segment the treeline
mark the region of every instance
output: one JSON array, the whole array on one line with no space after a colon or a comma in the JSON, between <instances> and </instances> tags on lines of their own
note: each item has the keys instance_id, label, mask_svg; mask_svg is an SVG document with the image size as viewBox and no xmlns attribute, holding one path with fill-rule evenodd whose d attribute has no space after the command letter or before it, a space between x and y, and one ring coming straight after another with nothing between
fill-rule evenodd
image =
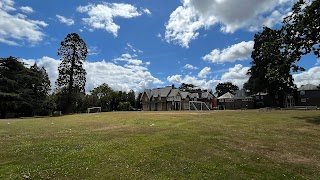
<instances>
[{"instance_id":1,"label":"treeline","mask_svg":"<svg viewBox=\"0 0 320 180\"><path fill-rule=\"evenodd\" d=\"M50 83L47 72L44 68L40 68L35 64L29 68L27 67L21 62L17 58L11 57L6 58L0 58L0 117L4 118L10 113L12 114L8 116L24 116L43 115L47 115L54 109L54 105L48 97L48 93L50 90Z\"/></svg>"},{"instance_id":2,"label":"treeline","mask_svg":"<svg viewBox=\"0 0 320 180\"><path fill-rule=\"evenodd\" d=\"M47 73L44 67L40 68L35 64L29 67L18 59L14 57L10 57L6 58L0 58L0 118L13 117L44 116L50 115L55 111L60 111L67 106L67 99L71 98L65 96L69 95L62 89L57 88L51 93L50 81ZM91 90L90 94L85 94L84 92L71 94L73 102L72 112L86 112L87 108L97 106L101 107L103 111L124 111L140 109L141 107L139 101L141 93L137 97L134 91L132 90L128 92L118 91L114 90L106 84L103 84Z\"/></svg>"}]
</instances>

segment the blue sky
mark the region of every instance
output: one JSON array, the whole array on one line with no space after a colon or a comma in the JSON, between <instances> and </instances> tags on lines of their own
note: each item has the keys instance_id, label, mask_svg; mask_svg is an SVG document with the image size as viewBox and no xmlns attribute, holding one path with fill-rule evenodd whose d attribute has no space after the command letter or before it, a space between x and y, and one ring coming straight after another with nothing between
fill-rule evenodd
<instances>
[{"instance_id":1,"label":"blue sky","mask_svg":"<svg viewBox=\"0 0 320 180\"><path fill-rule=\"evenodd\" d=\"M60 0L52 1L20 0L0 0L0 47L1 57L14 56L29 64L36 62L47 69L50 79L53 86L58 74L57 69L59 62L57 53L60 43L68 33L76 32L86 42L89 52L85 66L87 73L87 91L103 83L108 83L113 89L127 91L132 89L140 93L145 88L151 88L174 84L178 86L182 83L192 83L201 88L212 89L220 82L230 81L241 87L248 78L246 73L250 66L250 57L253 45L253 37L256 32L260 31L263 25L276 28L280 26L283 17L290 13L291 7L295 0L239 0L235 2L231 0L178 0L168 1L150 0L96 1L72 0L64 1ZM308 55L298 63L308 70L294 75L295 81L298 86L308 83L320 84L320 61L313 55Z\"/></svg>"}]
</instances>

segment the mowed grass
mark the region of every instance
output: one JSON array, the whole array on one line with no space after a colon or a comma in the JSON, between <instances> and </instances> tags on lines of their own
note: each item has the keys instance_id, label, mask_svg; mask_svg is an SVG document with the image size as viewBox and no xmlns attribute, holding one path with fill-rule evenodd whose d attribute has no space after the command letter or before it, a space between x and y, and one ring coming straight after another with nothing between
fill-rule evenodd
<instances>
[{"instance_id":1,"label":"mowed grass","mask_svg":"<svg viewBox=\"0 0 320 180\"><path fill-rule=\"evenodd\" d=\"M318 179L320 175L320 111L283 111L261 112L254 110L246 111L215 111L200 113L187 111L183 112L115 112L95 114L82 114L58 117L0 120L0 179Z\"/></svg>"}]
</instances>

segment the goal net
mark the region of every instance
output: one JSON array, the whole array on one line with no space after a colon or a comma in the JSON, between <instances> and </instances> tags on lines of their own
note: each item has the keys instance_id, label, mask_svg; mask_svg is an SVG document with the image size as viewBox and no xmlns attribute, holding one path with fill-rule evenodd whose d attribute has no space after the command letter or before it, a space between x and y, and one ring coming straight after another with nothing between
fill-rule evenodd
<instances>
[{"instance_id":1,"label":"goal net","mask_svg":"<svg viewBox=\"0 0 320 180\"><path fill-rule=\"evenodd\" d=\"M87 113L94 113L101 112L101 107L90 107L92 108L87 108Z\"/></svg>"},{"instance_id":2,"label":"goal net","mask_svg":"<svg viewBox=\"0 0 320 180\"><path fill-rule=\"evenodd\" d=\"M189 101L189 110L194 110L199 111L210 110L210 109L206 103L201 101Z\"/></svg>"}]
</instances>

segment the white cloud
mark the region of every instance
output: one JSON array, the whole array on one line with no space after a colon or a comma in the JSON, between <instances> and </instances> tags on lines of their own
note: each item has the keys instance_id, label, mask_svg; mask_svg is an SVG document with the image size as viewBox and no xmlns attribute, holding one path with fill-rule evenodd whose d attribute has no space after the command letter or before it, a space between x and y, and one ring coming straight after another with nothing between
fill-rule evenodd
<instances>
[{"instance_id":1,"label":"white cloud","mask_svg":"<svg viewBox=\"0 0 320 180\"><path fill-rule=\"evenodd\" d=\"M242 67L244 66L240 64L236 64L234 67L230 68L229 68L228 72L224 73L221 78L221 81L224 82L231 82L236 85L241 89L242 88L244 83L248 81L249 77L247 74L248 71L250 67Z\"/></svg>"},{"instance_id":2,"label":"white cloud","mask_svg":"<svg viewBox=\"0 0 320 180\"><path fill-rule=\"evenodd\" d=\"M136 55L133 55L126 53L124 54L123 54L119 57L114 59L115 64L116 63L119 61L127 62L125 63L129 65L134 65L139 66L144 64L142 60L136 59Z\"/></svg>"},{"instance_id":3,"label":"white cloud","mask_svg":"<svg viewBox=\"0 0 320 180\"><path fill-rule=\"evenodd\" d=\"M103 83L107 83L111 87L116 90L128 91L132 89L137 92L141 92L146 88L151 88L156 85L160 85L164 83L150 73L146 67L135 65L131 65L127 64L123 66L118 65L113 63L102 60L97 62L89 62L87 60L84 64L87 74L86 91L88 92ZM46 56L36 60L31 59L27 60L23 58L23 62L33 65L36 61L39 67L44 66L48 72L51 83L53 88L56 80L58 77L58 67L61 61Z\"/></svg>"},{"instance_id":4,"label":"white cloud","mask_svg":"<svg viewBox=\"0 0 320 180\"><path fill-rule=\"evenodd\" d=\"M87 48L88 52L88 55L98 55L100 53L100 49L99 51L98 47L94 46L91 46Z\"/></svg>"},{"instance_id":5,"label":"white cloud","mask_svg":"<svg viewBox=\"0 0 320 180\"><path fill-rule=\"evenodd\" d=\"M119 3L111 3L103 2L100 4L92 4L90 3L86 6L81 6L77 7L77 11L81 13L87 13L89 17L88 18L84 18L82 19L85 25L89 26L89 31L93 31L95 29L102 29L110 33L111 33L116 37L117 37L120 27L118 24L114 23L114 18L125 18L127 19L136 17L140 16L144 13L151 13L150 11L146 9L142 10L142 12L137 10L138 9L134 6L129 4Z\"/></svg>"},{"instance_id":6,"label":"white cloud","mask_svg":"<svg viewBox=\"0 0 320 180\"><path fill-rule=\"evenodd\" d=\"M139 49L134 48L130 43L127 43L127 45L126 49L130 49L132 52L137 53L135 52L142 53L143 53L143 51Z\"/></svg>"},{"instance_id":7,"label":"white cloud","mask_svg":"<svg viewBox=\"0 0 320 180\"><path fill-rule=\"evenodd\" d=\"M212 79L207 81L204 79L198 79L198 78L193 76L187 75L183 78L182 79L182 75L174 75L172 76L168 76L167 79L168 82L176 84L180 84L185 83L192 84L198 87L198 88L207 89L214 89L216 86L220 81L221 80Z\"/></svg>"},{"instance_id":8,"label":"white cloud","mask_svg":"<svg viewBox=\"0 0 320 180\"><path fill-rule=\"evenodd\" d=\"M301 85L310 84L319 85L320 83L320 66L315 66L304 72L297 74L293 74L294 82L299 88Z\"/></svg>"},{"instance_id":9,"label":"white cloud","mask_svg":"<svg viewBox=\"0 0 320 180\"><path fill-rule=\"evenodd\" d=\"M21 6L20 9L22 12L27 13L32 13L35 11L31 8L33 7L25 6Z\"/></svg>"},{"instance_id":10,"label":"white cloud","mask_svg":"<svg viewBox=\"0 0 320 180\"><path fill-rule=\"evenodd\" d=\"M194 66L190 64L187 64L182 68L187 69L196 70L200 68Z\"/></svg>"},{"instance_id":11,"label":"white cloud","mask_svg":"<svg viewBox=\"0 0 320 180\"><path fill-rule=\"evenodd\" d=\"M233 67L228 69L228 71L223 74L220 79L217 78L218 76L208 79L203 79L202 77L198 77L189 75L184 76L180 75L176 75L168 76L167 79L168 82L176 84L186 83L190 83L195 85L200 88L206 89L210 89L215 90L215 88L218 83L227 82L231 82L236 85L240 88L242 88L244 83L248 80L249 76L246 75L247 71L248 71L249 67L244 67L240 64L238 64Z\"/></svg>"},{"instance_id":12,"label":"white cloud","mask_svg":"<svg viewBox=\"0 0 320 180\"><path fill-rule=\"evenodd\" d=\"M0 2L0 42L5 43L9 45L21 45L25 43L25 41L29 43L34 44L39 42L42 41L45 35L41 30L41 27L45 27L49 25L43 21L35 20L28 19L27 16L19 13L15 14L16 15L9 14L9 12L13 12L17 9L14 8L14 2L11 0L3 0L1 1Z\"/></svg>"},{"instance_id":13,"label":"white cloud","mask_svg":"<svg viewBox=\"0 0 320 180\"><path fill-rule=\"evenodd\" d=\"M204 56L203 59L204 60L214 63L221 63L230 62L234 62L238 60L244 60L248 59L251 55L252 51L253 51L254 41L250 41L246 42L244 41L239 43L228 47L227 48L222 50L218 49L214 49L211 53Z\"/></svg>"},{"instance_id":14,"label":"white cloud","mask_svg":"<svg viewBox=\"0 0 320 180\"><path fill-rule=\"evenodd\" d=\"M22 59L22 61L28 65L32 65L36 62L39 67L45 67L46 70L48 74L51 84L51 89L54 89L55 85L55 81L57 80L58 76L58 66L60 65L60 61L46 56L43 57L39 59L33 60L35 59Z\"/></svg>"},{"instance_id":15,"label":"white cloud","mask_svg":"<svg viewBox=\"0 0 320 180\"><path fill-rule=\"evenodd\" d=\"M152 14L150 10L148 9L142 9L143 12L150 15Z\"/></svg>"},{"instance_id":16,"label":"white cloud","mask_svg":"<svg viewBox=\"0 0 320 180\"><path fill-rule=\"evenodd\" d=\"M188 49L190 41L196 39L199 35L199 29L207 29L217 24L221 25L221 31L228 33L232 33L239 29L245 29L251 31L259 30L264 24L271 27L282 21L282 17L286 15L290 11L290 7L295 0L276 0L272 1L268 0L239 0L235 1L229 0L206 0L202 1L196 0L182 0L183 5L178 7L170 16L170 18L166 24L165 40L176 43Z\"/></svg>"},{"instance_id":17,"label":"white cloud","mask_svg":"<svg viewBox=\"0 0 320 180\"><path fill-rule=\"evenodd\" d=\"M208 74L212 73L211 72L211 68L210 67L206 67L204 68L198 73L198 77L201 78L206 78Z\"/></svg>"},{"instance_id":18,"label":"white cloud","mask_svg":"<svg viewBox=\"0 0 320 180\"><path fill-rule=\"evenodd\" d=\"M56 15L56 16L60 22L65 24L69 26L70 26L74 24L74 20L70 18L66 18L66 17L60 15Z\"/></svg>"}]
</instances>

